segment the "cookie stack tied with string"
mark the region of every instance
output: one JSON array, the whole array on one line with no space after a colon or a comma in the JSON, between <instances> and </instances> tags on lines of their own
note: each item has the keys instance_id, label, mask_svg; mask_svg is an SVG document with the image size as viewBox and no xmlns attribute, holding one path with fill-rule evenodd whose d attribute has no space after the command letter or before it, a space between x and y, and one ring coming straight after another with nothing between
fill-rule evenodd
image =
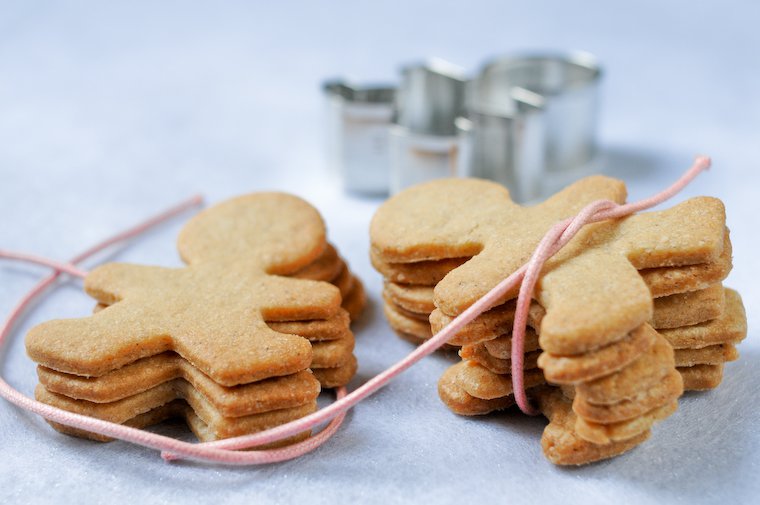
<instances>
[{"instance_id":1,"label":"cookie stack tied with string","mask_svg":"<svg viewBox=\"0 0 760 505\"><path fill-rule=\"evenodd\" d=\"M315 412L321 387L342 387L352 378L357 368L350 319L360 313L365 302L363 288L328 241L324 224L318 212L302 199L282 193L259 193L236 198L199 213L183 229L177 245L186 267L171 268L112 263L95 268L85 279L85 291L98 302L94 314L85 318L49 321L33 328L26 337L27 352L38 364L39 384L34 392L38 400L69 411L135 427L147 427L169 417L183 417L201 442L258 432ZM105 437L54 424L61 431L102 441ZM309 437L308 431L282 442L287 443Z\"/></svg>"},{"instance_id":2,"label":"cookie stack tied with string","mask_svg":"<svg viewBox=\"0 0 760 505\"><path fill-rule=\"evenodd\" d=\"M676 290L674 279L685 279L698 270L722 271L707 282L691 284L691 292L721 281L730 268L730 251L722 202L711 198L694 198L667 210L588 225L543 267L529 313L523 368L525 388L537 398L545 415L551 419L542 439L547 458L558 464L581 464L622 453L646 439L653 423L674 413L683 385L669 341L652 328L669 319L667 306L678 306L693 318L672 319L671 324L694 324L700 311L691 308L689 295L665 296L688 291L685 284ZM491 182L463 179L437 181L408 189L386 202L375 215L371 228L373 262L385 277L414 281L436 278L430 322L434 334L527 261L547 230L560 220L576 214L589 202L605 199L622 204L627 196L622 182L603 177L590 177L570 186L536 207L524 208L512 203L505 188ZM516 290L462 329L449 343L461 346L462 361L448 369L439 382L439 395L452 410L463 415L484 414L513 405L511 334L515 312ZM670 285L670 292L662 291L664 301L653 303L650 287ZM737 335L723 336L736 342Z\"/></svg>"}]
</instances>

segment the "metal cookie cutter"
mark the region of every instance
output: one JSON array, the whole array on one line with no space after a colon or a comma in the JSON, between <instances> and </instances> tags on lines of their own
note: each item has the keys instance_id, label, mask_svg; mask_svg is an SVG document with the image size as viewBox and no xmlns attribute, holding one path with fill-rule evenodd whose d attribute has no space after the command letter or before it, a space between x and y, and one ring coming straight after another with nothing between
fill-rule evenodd
<instances>
[{"instance_id":1,"label":"metal cookie cutter","mask_svg":"<svg viewBox=\"0 0 760 505\"><path fill-rule=\"evenodd\" d=\"M391 193L395 193L409 186L432 179L456 175L458 142L455 119L463 113L464 97L466 79L464 73L459 67L442 60L435 59L420 64L408 65L402 69L402 80L397 93L397 114L395 124L391 127L390 140L390 153Z\"/></svg>"},{"instance_id":2,"label":"metal cookie cutter","mask_svg":"<svg viewBox=\"0 0 760 505\"><path fill-rule=\"evenodd\" d=\"M507 185L516 201L529 201L553 190L590 169L597 151L596 130L599 85L601 70L595 59L586 53L572 53L568 55L535 55L499 58L486 65L475 79L468 84L465 117L457 121L460 138L459 174L492 179Z\"/></svg>"},{"instance_id":3,"label":"metal cookie cutter","mask_svg":"<svg viewBox=\"0 0 760 505\"><path fill-rule=\"evenodd\" d=\"M373 194L386 194L389 189L389 153L388 140L389 130L394 114L395 87L387 85L363 86L352 85L342 80L329 80L322 85L326 95L328 111L327 139L328 163L340 177L346 190L354 192Z\"/></svg>"}]
</instances>

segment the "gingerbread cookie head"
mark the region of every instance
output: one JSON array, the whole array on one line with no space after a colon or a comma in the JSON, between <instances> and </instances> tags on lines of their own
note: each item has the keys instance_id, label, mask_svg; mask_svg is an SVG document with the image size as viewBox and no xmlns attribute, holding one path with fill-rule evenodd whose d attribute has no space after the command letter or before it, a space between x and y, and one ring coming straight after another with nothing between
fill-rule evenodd
<instances>
[{"instance_id":1,"label":"gingerbread cookie head","mask_svg":"<svg viewBox=\"0 0 760 505\"><path fill-rule=\"evenodd\" d=\"M326 319L340 311L341 298L337 288L327 283L271 275L295 271L312 261L324 250L324 226L317 212L301 199L284 194L266 193L239 198L204 211L189 222L180 235L179 246L182 256L190 264L184 268L168 268L112 263L94 269L85 280L85 289L93 297L109 307L87 318L51 321L34 327L27 336L27 352L38 363L59 371L81 375L98 376L141 358L173 350L222 385L234 385L297 372L308 367L312 357L311 345L306 339L272 330L266 322Z\"/></svg>"},{"instance_id":2,"label":"gingerbread cookie head","mask_svg":"<svg viewBox=\"0 0 760 505\"><path fill-rule=\"evenodd\" d=\"M291 274L316 260L327 247L325 225L317 210L304 200L286 193L256 193L235 198L221 203L198 214L185 225L179 236L178 249L183 260L190 265L198 263L216 263L229 264L243 260L258 265L267 273L283 275Z\"/></svg>"},{"instance_id":3,"label":"gingerbread cookie head","mask_svg":"<svg viewBox=\"0 0 760 505\"><path fill-rule=\"evenodd\" d=\"M725 214L721 201L710 198L695 198L667 211L649 213L586 226L564 249L547 262L534 295L547 311L541 326L542 348L556 354L578 354L622 338L629 332L649 320L652 314L651 295L637 269L713 262L719 257L724 244ZM559 220L573 215L590 202L602 199L622 203L626 195L624 183L607 177L595 176L581 180L536 206L522 207L512 202L506 190L497 184L473 179L441 180L411 188L386 202L375 215L371 228L373 253L388 262L410 262L472 256L470 260L449 273L435 287L435 302L441 311L450 315L459 314L527 261L542 237ZM516 296L516 291L504 295L504 301Z\"/></svg>"}]
</instances>

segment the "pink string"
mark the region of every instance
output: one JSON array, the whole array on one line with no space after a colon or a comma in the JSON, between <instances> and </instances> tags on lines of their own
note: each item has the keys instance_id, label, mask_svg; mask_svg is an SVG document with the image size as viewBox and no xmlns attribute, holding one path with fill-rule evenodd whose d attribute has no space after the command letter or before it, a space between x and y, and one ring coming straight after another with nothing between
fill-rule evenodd
<instances>
[{"instance_id":1,"label":"pink string","mask_svg":"<svg viewBox=\"0 0 760 505\"><path fill-rule=\"evenodd\" d=\"M73 276L81 278L85 278L88 272L80 269L71 263L62 263L46 258L30 254L0 249L0 258L17 260L49 267L59 273L66 273Z\"/></svg>"},{"instance_id":2,"label":"pink string","mask_svg":"<svg viewBox=\"0 0 760 505\"><path fill-rule=\"evenodd\" d=\"M0 380L0 394L14 403L60 423L128 441L162 451L162 456L166 461L185 458L235 465L270 463L302 455L326 440L337 428L336 421L341 420L348 410L381 388L398 375L426 356L434 352L481 314L498 304L503 295L521 283L512 335L512 381L516 401L522 412L535 415L536 411L530 404L524 391L523 364L524 337L528 310L537 279L545 262L562 247L586 224L624 216L658 205L678 193L700 173L710 167L710 158L699 156L691 168L667 189L649 198L633 203L621 205L608 201L597 201L586 206L577 216L562 221L549 230L529 261L502 281L435 335L404 358L345 396L339 392L337 401L310 415L262 432L209 443L191 444L140 430L79 415L53 408L27 398ZM240 451L236 450L279 441L314 427L334 418L333 423L312 439L283 449L268 451ZM0 345L10 326L7 322L0 335ZM15 310L8 322L12 323L17 314ZM21 308L27 304L22 300ZM57 272L50 277L55 279Z\"/></svg>"}]
</instances>

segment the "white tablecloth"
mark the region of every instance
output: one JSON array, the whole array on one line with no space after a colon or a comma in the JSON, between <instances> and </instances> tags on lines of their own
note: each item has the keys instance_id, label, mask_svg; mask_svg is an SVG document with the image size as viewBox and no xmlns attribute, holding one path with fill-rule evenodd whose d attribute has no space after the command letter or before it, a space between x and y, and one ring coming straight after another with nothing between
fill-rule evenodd
<instances>
[{"instance_id":1,"label":"white tablecloth","mask_svg":"<svg viewBox=\"0 0 760 505\"><path fill-rule=\"evenodd\" d=\"M118 6L86 1L70 6L21 2L0 4L0 247L65 259L93 243L197 191L213 202L245 192L276 188L304 195L324 213L331 237L366 284L372 306L357 328L357 354L361 365L353 388L409 352L412 346L393 336L379 310L381 281L368 262L368 223L379 201L343 195L326 175L322 145L324 120L319 84L324 77L349 74L363 80L394 80L398 64L435 54L474 69L487 57L515 49L584 49L597 54L606 66L600 131L609 173L627 180L632 198L648 195L673 179L699 151L713 155L714 167L677 198L709 193L726 201L734 249L734 270L726 283L742 292L749 316L749 337L740 347L742 359L727 366L723 385L714 392L685 395L677 414L657 426L650 441L624 457L578 469L554 468L541 454L539 440L545 421L512 414L470 420L452 415L437 398L436 380L454 358L438 355L425 360L352 412L340 432L326 446L299 460L263 468L230 468L163 462L155 452L121 443L99 444L59 435L38 417L0 401L0 500L4 503L175 503L181 501L231 503L427 503L500 502L655 503L750 502L758 499L760 463L759 409L760 349L757 339L760 265L756 262L759 176L760 93L758 5L751 2L584 2L533 2L317 3L245 3L129 2ZM23 352L23 336L30 326L48 319L84 315L92 306L76 280L64 284L24 318L2 364L4 377L30 395L35 383L34 365ZM174 243L181 218L102 258L178 266ZM0 268L0 313L7 314L15 302L46 270L2 261Z\"/></svg>"}]
</instances>

